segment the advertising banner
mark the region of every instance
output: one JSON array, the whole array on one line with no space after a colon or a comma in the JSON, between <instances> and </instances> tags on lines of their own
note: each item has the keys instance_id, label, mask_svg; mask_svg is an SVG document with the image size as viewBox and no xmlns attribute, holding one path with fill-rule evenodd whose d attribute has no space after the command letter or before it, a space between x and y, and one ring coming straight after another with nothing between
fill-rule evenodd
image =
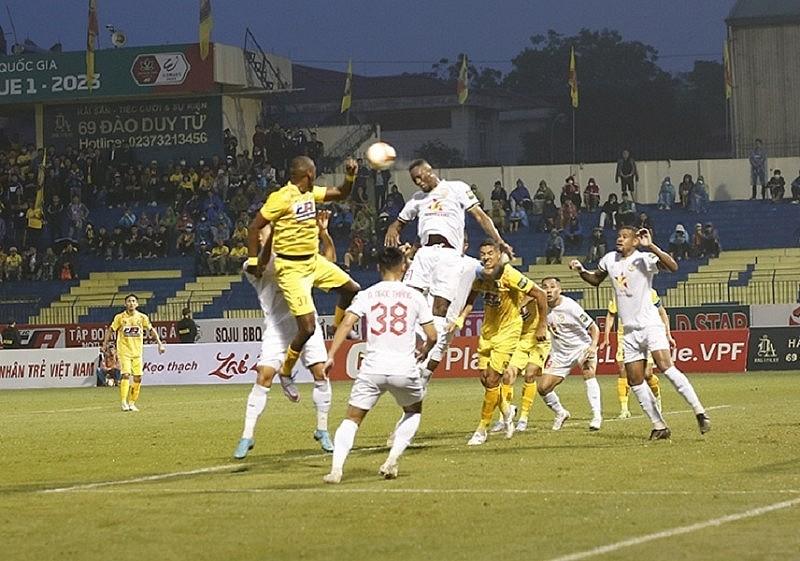
<instances>
[{"instance_id":1,"label":"advertising banner","mask_svg":"<svg viewBox=\"0 0 800 561\"><path fill-rule=\"evenodd\" d=\"M751 328L750 333L750 340L748 358L748 370L756 371L769 370L800 370L800 329L783 327L781 328Z\"/></svg>"},{"instance_id":2,"label":"advertising banner","mask_svg":"<svg viewBox=\"0 0 800 561\"><path fill-rule=\"evenodd\" d=\"M800 326L800 304L794 303L792 304L782 304L754 305L750 307L751 323L751 327L793 327Z\"/></svg>"},{"instance_id":3,"label":"advertising banner","mask_svg":"<svg viewBox=\"0 0 800 561\"><path fill-rule=\"evenodd\" d=\"M681 307L667 308L671 330L676 331L703 330L719 330L746 329L750 324L749 306L729 305L723 306ZM592 310L588 312L594 319L602 330L605 322L606 310Z\"/></svg>"},{"instance_id":4,"label":"advertising banner","mask_svg":"<svg viewBox=\"0 0 800 561\"><path fill-rule=\"evenodd\" d=\"M85 323L81 324L31 325L18 324L21 336L21 343L23 348L54 348L97 347L102 344L105 329L107 324L99 323ZM164 322L154 322L154 326L158 331L162 340L168 343L175 343L179 341L174 321L166 321ZM148 343L153 342L149 337L144 340Z\"/></svg>"},{"instance_id":5,"label":"advertising banner","mask_svg":"<svg viewBox=\"0 0 800 561\"><path fill-rule=\"evenodd\" d=\"M221 100L218 96L204 98L144 99L126 102L92 103L47 106L44 112L44 130L45 144L55 146L59 152L70 146L83 150L131 150L141 161L179 157L196 158L222 152L222 133Z\"/></svg>"},{"instance_id":6,"label":"advertising banner","mask_svg":"<svg viewBox=\"0 0 800 561\"><path fill-rule=\"evenodd\" d=\"M107 49L95 51L95 77L90 89L86 74L85 51L57 53L28 54L0 59L0 104L14 104L96 99L161 94L211 93L218 89L213 80L213 55L203 61L200 57L198 44L183 44L146 47Z\"/></svg>"},{"instance_id":7,"label":"advertising banner","mask_svg":"<svg viewBox=\"0 0 800 561\"><path fill-rule=\"evenodd\" d=\"M6 389L88 387L96 386L95 372L98 356L98 349L82 348L80 349L50 349L46 351L21 349L22 350L0 350L0 390Z\"/></svg>"},{"instance_id":8,"label":"advertising banner","mask_svg":"<svg viewBox=\"0 0 800 561\"><path fill-rule=\"evenodd\" d=\"M196 343L261 342L263 329L263 321L258 318L243 318L241 319L199 319L195 321L198 327L198 337ZM334 315L318 316L318 322L322 326L325 340L332 339L335 330L333 326ZM361 338L361 321L354 326L354 333L357 338Z\"/></svg>"}]
</instances>

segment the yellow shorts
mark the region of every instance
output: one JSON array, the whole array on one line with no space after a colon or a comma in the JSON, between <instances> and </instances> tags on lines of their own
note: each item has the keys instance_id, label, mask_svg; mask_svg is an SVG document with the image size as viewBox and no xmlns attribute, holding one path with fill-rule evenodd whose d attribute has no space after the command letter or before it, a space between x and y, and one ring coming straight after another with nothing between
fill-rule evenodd
<instances>
[{"instance_id":1,"label":"yellow shorts","mask_svg":"<svg viewBox=\"0 0 800 561\"><path fill-rule=\"evenodd\" d=\"M510 365L522 372L527 368L528 364L533 364L539 367L540 369L544 367L545 360L549 354L551 347L551 342L549 339L542 342L535 341L535 337L526 337L519 340L519 343L512 355L510 361Z\"/></svg>"},{"instance_id":2,"label":"yellow shorts","mask_svg":"<svg viewBox=\"0 0 800 561\"><path fill-rule=\"evenodd\" d=\"M143 362L141 356L131 357L120 355L119 357L121 374L127 374L135 376L141 376L143 372Z\"/></svg>"},{"instance_id":3,"label":"yellow shorts","mask_svg":"<svg viewBox=\"0 0 800 561\"><path fill-rule=\"evenodd\" d=\"M496 372L502 374L507 366L516 347L519 340L518 333L499 333L489 338L479 337L477 353L478 355L478 370L485 370L487 366Z\"/></svg>"},{"instance_id":4,"label":"yellow shorts","mask_svg":"<svg viewBox=\"0 0 800 561\"><path fill-rule=\"evenodd\" d=\"M275 281L283 293L289 309L293 316L299 316L315 312L315 307L312 296L312 287L326 291L340 287L351 280L350 276L335 264L317 254L312 258L302 261L289 260L278 257L275 258Z\"/></svg>"}]
</instances>

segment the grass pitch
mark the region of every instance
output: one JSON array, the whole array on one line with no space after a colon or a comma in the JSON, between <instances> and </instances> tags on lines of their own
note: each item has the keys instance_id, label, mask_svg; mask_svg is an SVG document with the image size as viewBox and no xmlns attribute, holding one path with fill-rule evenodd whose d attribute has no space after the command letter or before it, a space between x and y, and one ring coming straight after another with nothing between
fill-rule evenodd
<instances>
[{"instance_id":1,"label":"grass pitch","mask_svg":"<svg viewBox=\"0 0 800 561\"><path fill-rule=\"evenodd\" d=\"M479 448L464 446L477 422L482 393L478 380L434 380L415 445L401 461L399 479L385 482L376 476L387 451L383 445L399 411L387 395L362 425L340 486L324 486L321 481L331 462L310 437L315 424L309 386L304 386L301 404L287 403L276 386L256 434L256 447L243 463L230 458L240 433L248 386L143 387L139 414L118 411L116 389L6 391L0 394L0 554L4 560L257 560L270 559L527 560L644 559L648 561L800 559L800 421L797 372L696 376L692 378L713 419L713 431L701 438L693 414L664 379L664 409L673 432L672 442L647 442L650 428L631 395L632 420L617 421L615 378L600 377L606 421L600 433L588 433L589 412L581 379L567 379L558 392L573 416L560 433L549 430L552 416L539 398L533 406L532 429L507 441L497 434ZM336 383L330 433L340 422L351 384Z\"/></svg>"}]
</instances>

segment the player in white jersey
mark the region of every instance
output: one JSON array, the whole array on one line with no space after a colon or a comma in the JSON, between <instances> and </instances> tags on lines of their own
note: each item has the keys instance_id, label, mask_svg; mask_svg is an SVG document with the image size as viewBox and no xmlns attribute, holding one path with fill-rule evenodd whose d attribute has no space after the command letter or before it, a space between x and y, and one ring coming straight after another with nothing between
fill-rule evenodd
<instances>
[{"instance_id":1,"label":"player in white jersey","mask_svg":"<svg viewBox=\"0 0 800 561\"><path fill-rule=\"evenodd\" d=\"M395 431L395 438L387 459L378 471L386 479L396 478L398 472L397 461L411 442L419 426L424 394L424 384L417 366L415 326L420 324L427 338L419 356L425 356L437 339L430 307L421 293L402 283L407 261L398 248L385 248L379 258L379 265L382 281L359 293L353 300L336 332L328 353L327 370L332 367L335 354L356 322L363 317L366 321L366 352L351 391L346 417L335 432L331 472L323 478L326 483L337 483L341 481L344 463L353 445L357 431L364 418L385 391L391 393L404 412L404 418Z\"/></svg>"},{"instance_id":2,"label":"player in white jersey","mask_svg":"<svg viewBox=\"0 0 800 561\"><path fill-rule=\"evenodd\" d=\"M711 428L710 420L694 389L688 379L673 363L670 355L668 339L659 313L651 299L652 280L661 267L673 272L677 271L678 265L672 257L653 243L650 232L645 229L637 230L629 226L619 228L615 252L608 253L600 260L597 270L587 271L577 259L570 262L570 268L579 272L581 279L596 287L609 275L615 292L619 317L624 327L623 343L625 368L629 385L636 395L643 409L653 424L650 439L670 439L671 433L656 405L656 399L649 387L643 382L647 353L651 353L656 364L692 408L695 414L701 434L708 432ZM637 246L647 251L638 251Z\"/></svg>"},{"instance_id":3,"label":"player in white jersey","mask_svg":"<svg viewBox=\"0 0 800 561\"><path fill-rule=\"evenodd\" d=\"M254 433L258 419L265 409L274 376L282 367L286 349L297 332L297 326L284 297L274 278L274 258L262 255L261 259L267 261L259 275L254 275L247 272L246 262L243 266L245 277L256 291L264 316L264 324L260 357L257 364L257 379L248 396L243 433L234 453L235 459L244 459L255 444ZM327 357L322 330L318 322L316 329L302 351L300 357L303 363L310 371L314 379L312 397L317 413L317 427L313 435L325 452L333 452L333 446L328 431L328 413L330 409L332 395L330 383L323 367ZM317 216L322 256L335 262L335 248L327 229L330 211L320 211ZM291 401L296 402L301 398L290 377L279 376L285 396Z\"/></svg>"},{"instance_id":4,"label":"player in white jersey","mask_svg":"<svg viewBox=\"0 0 800 561\"><path fill-rule=\"evenodd\" d=\"M597 353L600 330L594 321L576 301L562 294L560 278L552 277L543 279L542 286L546 293L548 306L547 325L551 335L552 345L550 353L545 363L542 376L537 389L546 404L555 414L552 430L560 430L566 420L570 418L570 413L562 405L554 390L576 366L581 369L585 383L587 396L592 412L592 418L589 424L589 431L596 431L600 429L602 422L600 387L596 379Z\"/></svg>"},{"instance_id":5,"label":"player in white jersey","mask_svg":"<svg viewBox=\"0 0 800 561\"><path fill-rule=\"evenodd\" d=\"M447 312L456 295L459 277L452 272L459 269L465 229L465 211L470 213L488 235L504 251L512 254L513 250L502 238L490 218L482 209L470 187L464 182L439 179L425 160L420 159L412 162L409 167L411 178L420 189L406 204L395 221L388 228L385 239L386 247L395 247L399 246L402 227L418 218L418 234L422 246L417 252L404 281L410 286L433 295L433 306L434 324L439 338L430 358L440 362L447 345Z\"/></svg>"}]
</instances>

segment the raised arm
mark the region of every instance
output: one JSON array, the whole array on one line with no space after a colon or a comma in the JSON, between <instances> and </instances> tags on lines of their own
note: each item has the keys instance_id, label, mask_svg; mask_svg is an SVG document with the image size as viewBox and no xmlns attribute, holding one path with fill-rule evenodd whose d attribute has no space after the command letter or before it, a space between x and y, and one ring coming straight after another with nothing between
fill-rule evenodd
<instances>
[{"instance_id":1,"label":"raised arm","mask_svg":"<svg viewBox=\"0 0 800 561\"><path fill-rule=\"evenodd\" d=\"M593 286L599 286L602 282L608 276L607 272L599 269L590 271L585 269L580 261L574 258L569 264L570 269L579 272L580 276L584 281Z\"/></svg>"},{"instance_id":2,"label":"raised arm","mask_svg":"<svg viewBox=\"0 0 800 561\"><path fill-rule=\"evenodd\" d=\"M645 229L640 229L637 233L640 240L638 245L642 248L648 249L659 258L659 266L672 272L676 272L678 269L678 264L671 255L661 249L653 242L649 230Z\"/></svg>"},{"instance_id":3,"label":"raised arm","mask_svg":"<svg viewBox=\"0 0 800 561\"><path fill-rule=\"evenodd\" d=\"M350 195L356 176L358 169L358 164L354 159L349 158L344 162L345 170L345 178L342 184L337 187L327 187L324 199L326 201L340 200L347 199Z\"/></svg>"},{"instance_id":4,"label":"raised arm","mask_svg":"<svg viewBox=\"0 0 800 561\"><path fill-rule=\"evenodd\" d=\"M384 242L386 247L398 247L400 244L400 235L406 223L400 219L396 219L388 228L386 233Z\"/></svg>"},{"instance_id":5,"label":"raised arm","mask_svg":"<svg viewBox=\"0 0 800 561\"><path fill-rule=\"evenodd\" d=\"M320 252L325 258L331 262L335 263L337 258L336 249L333 241L328 230L329 219L331 214L330 210L321 210L316 217L319 234L319 238L321 243Z\"/></svg>"},{"instance_id":6,"label":"raised arm","mask_svg":"<svg viewBox=\"0 0 800 561\"><path fill-rule=\"evenodd\" d=\"M512 246L505 242L496 228L490 217L484 211L479 204L475 204L467 210L476 220L487 235L498 244L501 249L502 250L512 256L514 255Z\"/></svg>"}]
</instances>

